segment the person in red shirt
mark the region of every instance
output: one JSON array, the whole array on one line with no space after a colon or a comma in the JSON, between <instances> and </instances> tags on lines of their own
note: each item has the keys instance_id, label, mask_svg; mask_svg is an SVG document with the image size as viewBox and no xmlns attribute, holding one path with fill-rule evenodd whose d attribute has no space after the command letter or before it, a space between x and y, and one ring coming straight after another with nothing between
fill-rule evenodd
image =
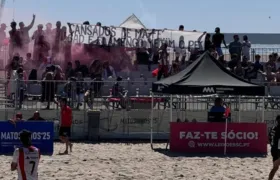
<instances>
[{"instance_id":1,"label":"person in red shirt","mask_svg":"<svg viewBox=\"0 0 280 180\"><path fill-rule=\"evenodd\" d=\"M67 105L67 99L65 98L61 98L60 102L61 110L61 120L59 132L59 137L62 142L66 144L66 149L63 154L68 154L68 148L70 148L70 152L72 152L72 144L70 141L71 132L72 118L72 109L68 106Z\"/></svg>"}]
</instances>

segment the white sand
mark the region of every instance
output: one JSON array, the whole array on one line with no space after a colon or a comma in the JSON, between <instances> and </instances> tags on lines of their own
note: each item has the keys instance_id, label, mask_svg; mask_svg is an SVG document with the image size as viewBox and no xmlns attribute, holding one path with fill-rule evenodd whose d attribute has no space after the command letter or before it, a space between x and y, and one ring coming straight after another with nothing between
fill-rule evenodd
<instances>
[{"instance_id":1,"label":"white sand","mask_svg":"<svg viewBox=\"0 0 280 180\"><path fill-rule=\"evenodd\" d=\"M60 150L63 151L64 145L57 143L55 145L55 152L53 156L43 156L39 166L39 180L128 180L132 179L139 180L147 180L151 179L156 180L173 180L177 179L192 180L225 180L229 179L242 180L250 180L267 179L269 171L272 165L271 156L263 158L228 158L206 157L171 157L158 152L152 151L149 144L110 144L106 143L100 144L80 144L75 143L73 148L74 152L70 155L57 155ZM7 180L16 179L16 172L10 172L10 166L11 156L0 156L0 179ZM158 144L155 146L164 148L166 144ZM280 172L276 175L275 179L280 179Z\"/></svg>"}]
</instances>

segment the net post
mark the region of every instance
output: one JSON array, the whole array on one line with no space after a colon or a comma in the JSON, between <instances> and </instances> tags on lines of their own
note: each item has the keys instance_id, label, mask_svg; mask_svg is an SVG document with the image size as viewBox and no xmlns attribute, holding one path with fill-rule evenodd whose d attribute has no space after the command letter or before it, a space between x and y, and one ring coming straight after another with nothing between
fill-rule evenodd
<instances>
[{"instance_id":1,"label":"net post","mask_svg":"<svg viewBox=\"0 0 280 180\"><path fill-rule=\"evenodd\" d=\"M151 110L150 125L150 141L151 149L153 149L153 120L154 114L153 110L154 104L154 95L152 91L151 93L151 97L152 95L151 102Z\"/></svg>"}]
</instances>

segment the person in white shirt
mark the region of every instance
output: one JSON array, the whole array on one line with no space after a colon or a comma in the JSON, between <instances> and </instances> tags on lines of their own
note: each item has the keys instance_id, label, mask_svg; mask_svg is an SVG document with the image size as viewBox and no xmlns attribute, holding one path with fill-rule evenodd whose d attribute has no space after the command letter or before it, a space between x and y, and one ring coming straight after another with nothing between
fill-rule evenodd
<instances>
[{"instance_id":1,"label":"person in white shirt","mask_svg":"<svg viewBox=\"0 0 280 180\"><path fill-rule=\"evenodd\" d=\"M248 39L247 35L244 35L243 38L242 49L242 53L244 57L245 55L248 61L250 60L250 53L251 43Z\"/></svg>"},{"instance_id":2,"label":"person in white shirt","mask_svg":"<svg viewBox=\"0 0 280 180\"><path fill-rule=\"evenodd\" d=\"M11 165L11 171L13 171L17 170L18 172L18 180L38 180L38 166L40 158L40 150L32 145L31 142L31 137L32 133L26 130L22 130L20 134L20 139L22 143L23 147L17 148L15 150L13 155L13 159Z\"/></svg>"}]
</instances>

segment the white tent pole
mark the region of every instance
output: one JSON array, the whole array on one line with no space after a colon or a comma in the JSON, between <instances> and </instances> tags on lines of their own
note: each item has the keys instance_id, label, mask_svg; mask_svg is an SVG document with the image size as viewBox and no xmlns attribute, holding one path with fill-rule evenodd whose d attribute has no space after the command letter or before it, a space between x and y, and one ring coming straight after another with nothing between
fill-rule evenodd
<instances>
[{"instance_id":1,"label":"white tent pole","mask_svg":"<svg viewBox=\"0 0 280 180\"><path fill-rule=\"evenodd\" d=\"M170 98L170 122L172 122L172 110L173 98L171 93Z\"/></svg>"},{"instance_id":2,"label":"white tent pole","mask_svg":"<svg viewBox=\"0 0 280 180\"><path fill-rule=\"evenodd\" d=\"M238 114L238 122L241 122L241 97L239 94L238 101L239 106L238 104L238 111L239 109Z\"/></svg>"},{"instance_id":3,"label":"white tent pole","mask_svg":"<svg viewBox=\"0 0 280 180\"><path fill-rule=\"evenodd\" d=\"M227 131L228 127L228 118L226 118L225 131L225 138L224 151L224 155L226 155L227 145L226 147L227 141L227 133L228 129Z\"/></svg>"},{"instance_id":4,"label":"white tent pole","mask_svg":"<svg viewBox=\"0 0 280 180\"><path fill-rule=\"evenodd\" d=\"M262 111L262 122L264 122L265 116L265 98L263 95L262 100L262 105L263 103L262 108L263 106Z\"/></svg>"},{"instance_id":5,"label":"white tent pole","mask_svg":"<svg viewBox=\"0 0 280 180\"><path fill-rule=\"evenodd\" d=\"M153 92L150 94L152 95L151 104L151 113L150 126L151 130L150 128L150 139L151 149L153 149L153 120L154 114L153 110L154 106L154 99Z\"/></svg>"}]
</instances>

